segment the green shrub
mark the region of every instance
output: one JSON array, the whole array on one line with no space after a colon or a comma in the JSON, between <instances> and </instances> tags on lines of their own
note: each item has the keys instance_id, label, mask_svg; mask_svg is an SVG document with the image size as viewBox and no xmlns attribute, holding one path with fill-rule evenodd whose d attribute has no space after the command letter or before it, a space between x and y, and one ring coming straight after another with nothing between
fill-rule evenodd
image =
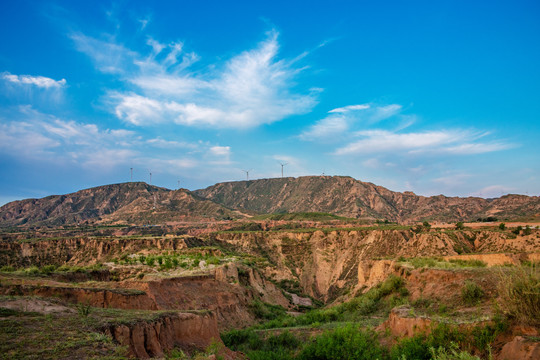
<instances>
[{"instance_id":1,"label":"green shrub","mask_svg":"<svg viewBox=\"0 0 540 360\"><path fill-rule=\"evenodd\" d=\"M56 265L46 265L42 267L40 271L41 271L41 273L48 275L54 272L56 269L57 268Z\"/></svg>"},{"instance_id":2,"label":"green shrub","mask_svg":"<svg viewBox=\"0 0 540 360\"><path fill-rule=\"evenodd\" d=\"M504 231L506 228L506 224L504 223L500 223L499 225L499 229Z\"/></svg>"},{"instance_id":3,"label":"green shrub","mask_svg":"<svg viewBox=\"0 0 540 360\"><path fill-rule=\"evenodd\" d=\"M284 331L278 335L274 335L270 336L267 340L267 344L269 345L271 349L280 348L296 349L301 344L300 340L296 338L293 334L288 331Z\"/></svg>"},{"instance_id":4,"label":"green shrub","mask_svg":"<svg viewBox=\"0 0 540 360\"><path fill-rule=\"evenodd\" d=\"M410 338L405 338L400 341L391 348L390 352L390 356L391 360L402 360L403 358L408 359L423 360L427 360L431 359L431 354L429 350L426 339L425 335L417 335Z\"/></svg>"},{"instance_id":5,"label":"green shrub","mask_svg":"<svg viewBox=\"0 0 540 360\"><path fill-rule=\"evenodd\" d=\"M255 350L261 348L261 340L257 334L251 329L236 329L221 334L221 338L225 345L232 350L237 351Z\"/></svg>"},{"instance_id":6,"label":"green shrub","mask_svg":"<svg viewBox=\"0 0 540 360\"><path fill-rule=\"evenodd\" d=\"M460 332L457 328L444 323L440 323L435 327L433 328L431 332L427 337L427 346L438 349L440 348L444 349L448 349L451 344L462 344L466 339L466 334Z\"/></svg>"},{"instance_id":7,"label":"green shrub","mask_svg":"<svg viewBox=\"0 0 540 360\"><path fill-rule=\"evenodd\" d=\"M484 292L480 286L475 283L471 281L466 281L464 285L461 290L461 298L466 304L473 305L479 302L484 296Z\"/></svg>"},{"instance_id":8,"label":"green shrub","mask_svg":"<svg viewBox=\"0 0 540 360\"><path fill-rule=\"evenodd\" d=\"M275 319L286 314L286 310L282 306L265 303L258 300L254 300L250 305L250 309L257 318L261 319L270 320Z\"/></svg>"},{"instance_id":9,"label":"green shrub","mask_svg":"<svg viewBox=\"0 0 540 360\"><path fill-rule=\"evenodd\" d=\"M369 330L365 331L353 326L347 326L332 331L328 331L317 337L304 347L297 357L300 360L330 360L347 359L351 360L370 359L382 359L384 355L384 351L377 339L377 335L373 331Z\"/></svg>"},{"instance_id":10,"label":"green shrub","mask_svg":"<svg viewBox=\"0 0 540 360\"><path fill-rule=\"evenodd\" d=\"M480 358L472 355L467 352L463 351L459 351L457 345L451 343L449 348L439 347L436 351L434 347L430 348L431 355L433 360L481 360Z\"/></svg>"},{"instance_id":11,"label":"green shrub","mask_svg":"<svg viewBox=\"0 0 540 360\"><path fill-rule=\"evenodd\" d=\"M15 271L15 268L13 266L5 265L0 268L0 272L11 272Z\"/></svg>"},{"instance_id":12,"label":"green shrub","mask_svg":"<svg viewBox=\"0 0 540 360\"><path fill-rule=\"evenodd\" d=\"M34 266L24 269L24 274L29 275L35 275L40 273L40 271L38 267L37 266Z\"/></svg>"},{"instance_id":13,"label":"green shrub","mask_svg":"<svg viewBox=\"0 0 540 360\"><path fill-rule=\"evenodd\" d=\"M462 222L458 222L455 224L455 228L458 230L464 230L465 228L464 223Z\"/></svg>"}]
</instances>

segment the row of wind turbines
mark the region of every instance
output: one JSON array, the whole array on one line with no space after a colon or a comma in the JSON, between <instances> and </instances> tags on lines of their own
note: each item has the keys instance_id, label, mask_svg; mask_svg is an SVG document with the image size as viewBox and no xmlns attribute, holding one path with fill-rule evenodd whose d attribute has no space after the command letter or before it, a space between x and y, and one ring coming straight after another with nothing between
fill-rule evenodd
<instances>
[{"instance_id":1,"label":"row of wind turbines","mask_svg":"<svg viewBox=\"0 0 540 360\"><path fill-rule=\"evenodd\" d=\"M289 164L287 163L279 163L281 167L281 176L283 179L284 175L284 167ZM249 180L249 173L254 169L251 169L247 170L242 170L246 175L246 180L250 181ZM149 169L147 169L149 176L149 184L152 185L152 171ZM130 181L133 182L133 172L134 168L132 167L130 167ZM180 180L178 180L178 188L180 188Z\"/></svg>"},{"instance_id":2,"label":"row of wind turbines","mask_svg":"<svg viewBox=\"0 0 540 360\"><path fill-rule=\"evenodd\" d=\"M288 165L288 163L280 163L281 167L281 176L283 179L284 175L284 166ZM254 169L249 169L251 170L241 170L246 173L246 180L249 181L249 172L253 170Z\"/></svg>"}]
</instances>

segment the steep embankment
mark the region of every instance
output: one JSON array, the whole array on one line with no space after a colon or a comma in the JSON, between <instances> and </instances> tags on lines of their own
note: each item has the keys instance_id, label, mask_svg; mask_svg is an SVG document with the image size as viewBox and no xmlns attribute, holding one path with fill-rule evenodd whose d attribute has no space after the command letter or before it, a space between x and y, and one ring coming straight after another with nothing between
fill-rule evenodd
<instances>
[{"instance_id":1,"label":"steep embankment","mask_svg":"<svg viewBox=\"0 0 540 360\"><path fill-rule=\"evenodd\" d=\"M54 195L39 199L30 199L8 203L0 208L0 226L31 225L45 225L52 226L90 222L115 222L135 224L162 223L166 221L193 220L198 220L206 218L230 218L239 216L230 210L209 200L204 200L184 189L173 191L139 182L108 185L82 190L75 193L64 195Z\"/></svg>"},{"instance_id":2,"label":"steep embankment","mask_svg":"<svg viewBox=\"0 0 540 360\"><path fill-rule=\"evenodd\" d=\"M114 238L91 238L85 237L50 239L46 239L30 241L0 241L0 264L18 267L31 266L56 265L60 266L65 264L76 265L82 264L86 265L109 260L114 256L118 256L127 253L136 253L142 250L149 249L170 250L174 251L188 248L202 244L201 240L193 237L186 236L175 238Z\"/></svg>"},{"instance_id":3,"label":"steep embankment","mask_svg":"<svg viewBox=\"0 0 540 360\"><path fill-rule=\"evenodd\" d=\"M225 232L214 234L215 240L244 252L266 256L273 265L263 269L266 276L277 281L286 280L298 281L304 292L326 302L336 298L346 292L354 293L362 288L383 280L391 271L391 261L384 262L376 259L405 257L448 256L464 253L537 252L540 247L540 232L536 231L529 235L517 237L513 234L493 231L451 231L447 232L433 231L418 233L408 230L342 230L325 232L318 230L306 232L247 232L243 233Z\"/></svg>"},{"instance_id":4,"label":"steep embankment","mask_svg":"<svg viewBox=\"0 0 540 360\"><path fill-rule=\"evenodd\" d=\"M227 350L222 343L219 335L216 318L212 313L203 313L179 313L163 316L153 321L141 321L130 324L110 325L105 328L104 332L111 337L121 345L128 347L130 355L143 359L150 358L160 358L164 357L165 353L176 347L203 350L213 343L217 343L223 346L223 352L222 357L231 358L236 358L232 352Z\"/></svg>"},{"instance_id":5,"label":"steep embankment","mask_svg":"<svg viewBox=\"0 0 540 360\"><path fill-rule=\"evenodd\" d=\"M279 178L220 183L194 192L199 196L212 200L227 207L260 213L293 212L326 212L349 217L385 219L402 222L429 219L446 221L475 220L479 217L495 216L513 218L523 216L540 216L540 197L532 197L517 195L509 195L496 199L447 197L442 195L429 197L419 196L411 192L400 193L391 191L383 187L342 176L307 176L296 178Z\"/></svg>"}]
</instances>

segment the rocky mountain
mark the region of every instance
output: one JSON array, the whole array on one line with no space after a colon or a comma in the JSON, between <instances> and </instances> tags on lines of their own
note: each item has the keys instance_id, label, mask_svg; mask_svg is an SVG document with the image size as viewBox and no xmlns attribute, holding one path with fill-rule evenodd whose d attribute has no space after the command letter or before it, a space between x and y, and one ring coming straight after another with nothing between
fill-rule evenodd
<instances>
[{"instance_id":1,"label":"rocky mountain","mask_svg":"<svg viewBox=\"0 0 540 360\"><path fill-rule=\"evenodd\" d=\"M540 197L531 197L519 195L507 195L496 199L448 197L442 195L427 197L417 195L411 192L394 192L377 185L342 176L308 176L296 178L278 178L221 183L194 192L199 196L219 203L227 207L256 213L303 212L324 212L356 218L387 219L393 221L406 222L427 219L445 221L473 220L493 216L501 219L523 217L540 217Z\"/></svg>"},{"instance_id":2,"label":"rocky mountain","mask_svg":"<svg viewBox=\"0 0 540 360\"><path fill-rule=\"evenodd\" d=\"M107 185L88 189L65 195L58 195L12 202L0 208L0 226L29 225L58 225L84 223L108 223L157 224L165 222L239 218L244 216L238 211L256 214L306 212L324 212L353 218L368 219L386 219L399 222L409 222L427 219L451 222L465 220L474 220L491 216L504 220L529 217L540 217L540 198L520 195L508 195L495 199L447 197L442 195L429 197L419 196L411 192L394 192L380 186L343 176L308 176L296 178L278 178L219 183L210 187L192 192L184 189L171 190L138 182Z\"/></svg>"},{"instance_id":3,"label":"rocky mountain","mask_svg":"<svg viewBox=\"0 0 540 360\"><path fill-rule=\"evenodd\" d=\"M23 225L60 225L87 222L150 224L171 221L206 219L210 218L215 219L238 217L236 213L209 200L202 199L187 190L183 189L175 191L139 182L107 185L83 190L74 193L63 195L54 195L39 199L29 199L8 203L0 208L0 225L4 226Z\"/></svg>"}]
</instances>

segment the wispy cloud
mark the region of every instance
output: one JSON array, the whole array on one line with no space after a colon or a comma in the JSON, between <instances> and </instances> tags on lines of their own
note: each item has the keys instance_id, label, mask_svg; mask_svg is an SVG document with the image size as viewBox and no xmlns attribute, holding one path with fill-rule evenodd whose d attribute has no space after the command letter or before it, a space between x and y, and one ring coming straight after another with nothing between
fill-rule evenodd
<instances>
[{"instance_id":1,"label":"wispy cloud","mask_svg":"<svg viewBox=\"0 0 540 360\"><path fill-rule=\"evenodd\" d=\"M80 34L71 35L78 50L90 56L100 71L116 75L127 84L133 86L131 91L109 91L106 95L111 110L119 119L137 126L152 125L165 122L197 127L238 128L249 128L282 120L289 116L309 112L316 103L314 92L298 93L294 91L294 78L304 68L296 66L297 58L290 61L278 58L279 45L277 31L270 31L265 40L261 42L253 49L245 51L229 59L223 64L213 64L194 72L189 71L190 67L199 60L199 55L185 51L183 42L163 44L152 38L148 38L147 45L151 48L148 54L142 55L116 43L112 39L100 40Z\"/></svg>"},{"instance_id":2,"label":"wispy cloud","mask_svg":"<svg viewBox=\"0 0 540 360\"><path fill-rule=\"evenodd\" d=\"M1 76L3 80L13 84L25 86L25 85L34 86L39 88L43 88L47 89L64 87L66 84L66 79L56 80L42 76L18 75L12 74L8 72L4 72Z\"/></svg>"},{"instance_id":3,"label":"wispy cloud","mask_svg":"<svg viewBox=\"0 0 540 360\"><path fill-rule=\"evenodd\" d=\"M44 163L59 167L68 166L88 171L102 170L113 171L119 167L134 167L138 169L151 169L154 174L177 174L187 169L196 169L202 170L210 164L212 171L219 172L221 167L231 164L232 148L201 141L189 142L159 137L146 139L136 131L121 129L104 129L97 125L62 119L38 111L29 106L21 106L7 113L5 109L0 113L0 155L26 161Z\"/></svg>"},{"instance_id":4,"label":"wispy cloud","mask_svg":"<svg viewBox=\"0 0 540 360\"><path fill-rule=\"evenodd\" d=\"M472 196L476 196L488 198L492 198L499 197L505 194L511 193L516 191L516 188L502 185L492 185L484 187L483 188L471 194Z\"/></svg>"},{"instance_id":5,"label":"wispy cloud","mask_svg":"<svg viewBox=\"0 0 540 360\"><path fill-rule=\"evenodd\" d=\"M397 104L383 105L382 106L370 104L357 104L333 109L329 111L329 115L322 119L300 134L300 138L309 141L322 141L329 142L342 140L334 136L342 134L358 126L367 126L397 115L402 111L402 106ZM399 116L404 117L404 115Z\"/></svg>"},{"instance_id":6,"label":"wispy cloud","mask_svg":"<svg viewBox=\"0 0 540 360\"><path fill-rule=\"evenodd\" d=\"M129 143L133 142L136 138L134 133L128 130L100 129L94 124L85 124L72 121L67 121L40 112L29 106L20 106L17 112L13 114L0 125L0 152L16 157L58 163L77 163L81 165L92 164L108 167L120 162L128 155L133 156L137 153L130 148ZM102 159L101 163L95 159Z\"/></svg>"},{"instance_id":7,"label":"wispy cloud","mask_svg":"<svg viewBox=\"0 0 540 360\"><path fill-rule=\"evenodd\" d=\"M406 154L451 154L456 155L477 154L502 150L513 147L514 145L501 142L479 142L478 140L486 136L487 133L469 131L467 130L445 130L401 133L384 130L370 130L357 132L356 136L363 138L337 149L335 155L345 155L379 153L394 153L399 155Z\"/></svg>"}]
</instances>

